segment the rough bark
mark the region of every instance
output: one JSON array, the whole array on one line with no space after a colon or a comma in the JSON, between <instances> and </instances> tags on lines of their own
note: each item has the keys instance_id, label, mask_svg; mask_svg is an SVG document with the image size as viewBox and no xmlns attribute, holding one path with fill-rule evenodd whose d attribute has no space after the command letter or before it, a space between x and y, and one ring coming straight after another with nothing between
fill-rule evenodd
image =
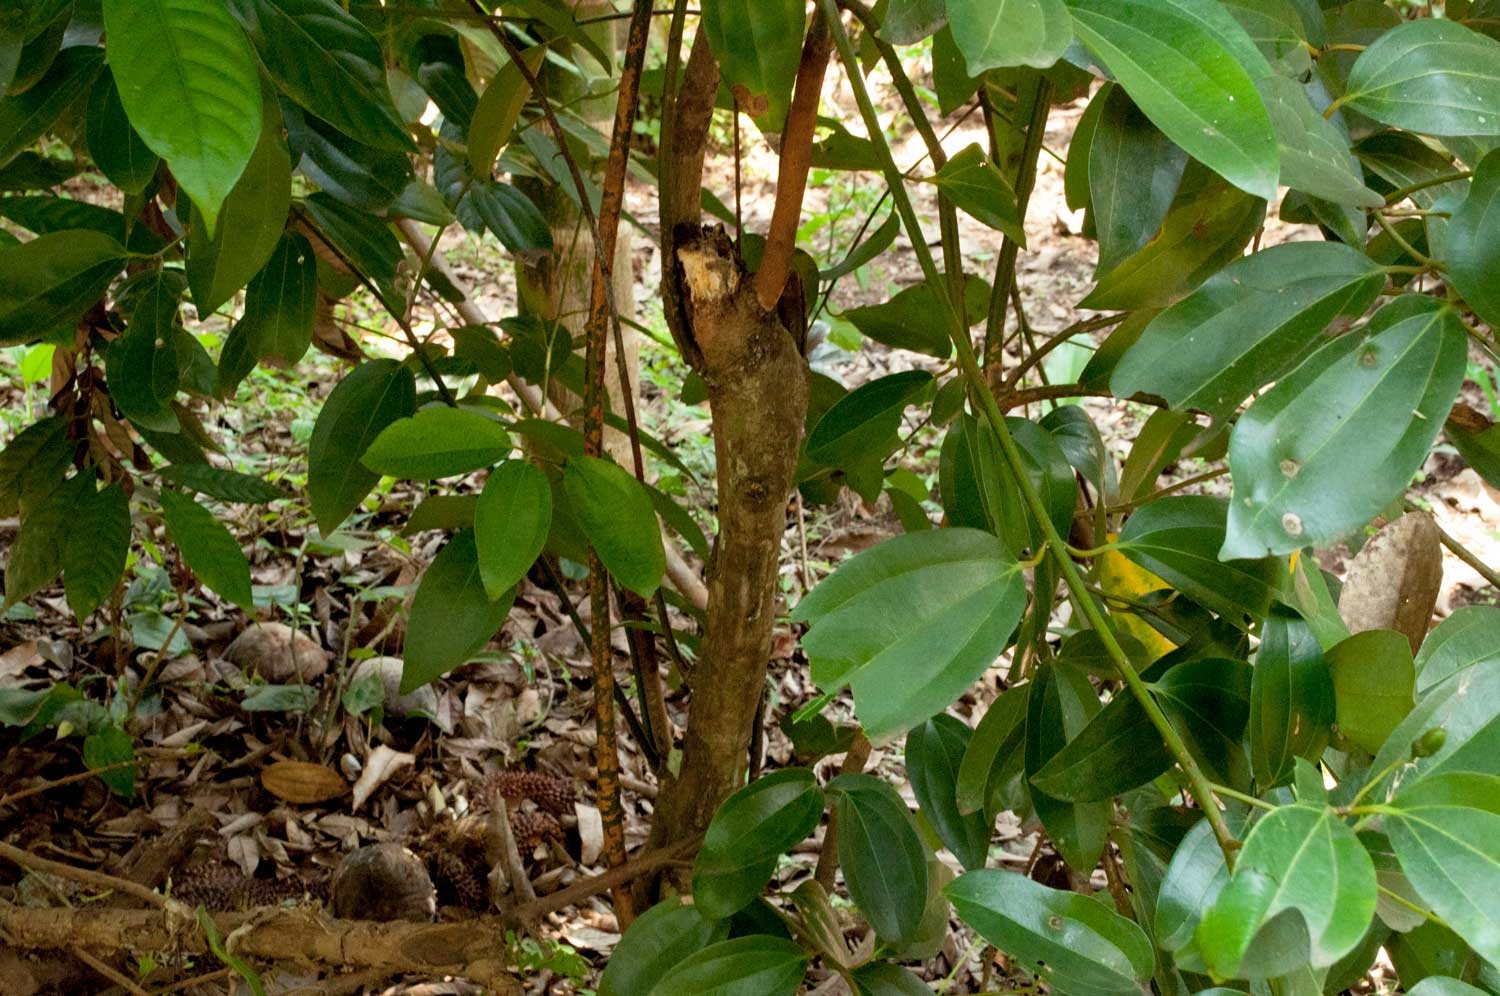
<instances>
[{"instance_id":1,"label":"rough bark","mask_svg":"<svg viewBox=\"0 0 1500 996\"><path fill-rule=\"evenodd\" d=\"M806 364L793 338L775 312L762 308L727 237L720 229L678 230L676 256L688 323L708 387L717 464L719 533L709 576L708 620L700 663L696 669L679 776L664 788L652 837L660 845L703 832L718 805L743 783L754 719L765 681L775 609L780 548L807 404Z\"/></svg>"}]
</instances>

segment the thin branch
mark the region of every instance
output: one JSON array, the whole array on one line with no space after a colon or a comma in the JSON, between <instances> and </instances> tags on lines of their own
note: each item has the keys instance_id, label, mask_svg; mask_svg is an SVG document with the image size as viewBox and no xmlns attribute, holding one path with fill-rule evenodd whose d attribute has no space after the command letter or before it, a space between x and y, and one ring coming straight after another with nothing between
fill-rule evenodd
<instances>
[{"instance_id":1,"label":"thin branch","mask_svg":"<svg viewBox=\"0 0 1500 996\"><path fill-rule=\"evenodd\" d=\"M188 916L186 909L179 903L151 889L125 879L100 872L81 868L37 856L4 841L0 841L0 857L29 870L42 872L92 887L101 891L114 891L140 899L166 911L177 910Z\"/></svg>"}]
</instances>

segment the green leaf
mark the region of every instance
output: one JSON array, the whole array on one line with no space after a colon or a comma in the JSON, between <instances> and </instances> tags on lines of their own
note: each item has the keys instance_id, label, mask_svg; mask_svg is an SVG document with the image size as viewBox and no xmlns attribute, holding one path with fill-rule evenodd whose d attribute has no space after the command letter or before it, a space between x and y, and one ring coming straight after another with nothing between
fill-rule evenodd
<instances>
[{"instance_id":1,"label":"green leaf","mask_svg":"<svg viewBox=\"0 0 1500 996\"><path fill-rule=\"evenodd\" d=\"M900 733L950 705L998 658L1018 622L1026 600L1025 586L1017 564L997 537L976 529L945 529L906 534L887 540L847 561L795 607L792 620L812 624L803 638L815 681L828 693L850 684L854 693L856 713L872 740Z\"/></svg>"},{"instance_id":2,"label":"green leaf","mask_svg":"<svg viewBox=\"0 0 1500 996\"><path fill-rule=\"evenodd\" d=\"M947 23L946 0L893 0L888 5L885 16L878 33L883 40L897 46L913 44L935 33Z\"/></svg>"},{"instance_id":3,"label":"green leaf","mask_svg":"<svg viewBox=\"0 0 1500 996\"><path fill-rule=\"evenodd\" d=\"M253 55L240 29L224 5L216 0L103 0L103 12L109 62L129 121L150 149L165 159L179 185L202 213L212 235L221 207L250 160L262 129L261 89Z\"/></svg>"},{"instance_id":4,"label":"green leaf","mask_svg":"<svg viewBox=\"0 0 1500 996\"><path fill-rule=\"evenodd\" d=\"M1276 928L1275 920L1294 911L1305 931L1306 948L1284 944L1270 957L1289 971L1301 962L1319 968L1331 966L1359 944L1374 915L1378 892L1374 864L1353 831L1329 807L1299 804L1275 808L1253 826L1236 861L1235 870L1196 929L1195 936L1207 966L1217 977L1240 977L1241 965L1259 932Z\"/></svg>"},{"instance_id":5,"label":"green leaf","mask_svg":"<svg viewBox=\"0 0 1500 996\"><path fill-rule=\"evenodd\" d=\"M1428 633L1415 657L1416 689L1420 695L1452 675L1470 666L1500 661L1500 608L1488 604L1459 607Z\"/></svg>"},{"instance_id":6,"label":"green leaf","mask_svg":"<svg viewBox=\"0 0 1500 996\"><path fill-rule=\"evenodd\" d=\"M1200 818L1186 834L1173 853L1157 893L1153 932L1161 949L1169 952L1196 951L1191 947L1195 930L1229 878L1223 852L1208 820ZM1179 956L1179 961L1186 960L1186 956Z\"/></svg>"},{"instance_id":7,"label":"green leaf","mask_svg":"<svg viewBox=\"0 0 1500 996\"><path fill-rule=\"evenodd\" d=\"M1197 495L1176 495L1149 502L1131 515L1121 532L1117 545L1126 558L1151 572L1203 606L1235 622L1247 615L1259 619L1284 589L1286 573L1283 565L1274 558L1220 561L1218 552L1223 544L1228 505L1223 499Z\"/></svg>"},{"instance_id":8,"label":"green leaf","mask_svg":"<svg viewBox=\"0 0 1500 996\"><path fill-rule=\"evenodd\" d=\"M306 685L252 684L239 707L246 712L275 712L279 713L310 712L317 702L318 696L317 690Z\"/></svg>"},{"instance_id":9,"label":"green leaf","mask_svg":"<svg viewBox=\"0 0 1500 996\"><path fill-rule=\"evenodd\" d=\"M101 605L120 582L124 573L131 537L131 522L128 498L117 482L90 495L86 490L76 507L76 515L62 544L62 565L66 598L75 616L81 621Z\"/></svg>"},{"instance_id":10,"label":"green leaf","mask_svg":"<svg viewBox=\"0 0 1500 996\"><path fill-rule=\"evenodd\" d=\"M92 771L135 760L134 742L129 734L118 726L107 726L85 738L82 749L85 765ZM136 771L134 763L126 766L100 772L99 777L115 794L126 800L132 799L135 793Z\"/></svg>"},{"instance_id":11,"label":"green leaf","mask_svg":"<svg viewBox=\"0 0 1500 996\"><path fill-rule=\"evenodd\" d=\"M739 110L754 118L763 131L778 133L784 124L800 60L806 13L805 4L798 0L709 0L702 4L702 27L721 70L723 82L734 95Z\"/></svg>"},{"instance_id":12,"label":"green leaf","mask_svg":"<svg viewBox=\"0 0 1500 996\"><path fill-rule=\"evenodd\" d=\"M665 569L665 553L650 496L638 480L610 460L582 455L569 460L563 474L563 487L572 513L608 571L622 586L644 597L650 597L658 588Z\"/></svg>"},{"instance_id":13,"label":"green leaf","mask_svg":"<svg viewBox=\"0 0 1500 996\"><path fill-rule=\"evenodd\" d=\"M425 409L390 424L371 443L361 459L365 466L378 473L399 478L424 481L465 474L492 466L509 455L513 448L509 435L494 419L470 410L442 406Z\"/></svg>"},{"instance_id":14,"label":"green leaf","mask_svg":"<svg viewBox=\"0 0 1500 996\"><path fill-rule=\"evenodd\" d=\"M724 939L729 924L708 919L696 906L684 904L680 898L673 898L657 904L637 918L620 940L607 962L600 981L599 996L632 996L649 993L658 981L672 968L689 956Z\"/></svg>"},{"instance_id":15,"label":"green leaf","mask_svg":"<svg viewBox=\"0 0 1500 996\"><path fill-rule=\"evenodd\" d=\"M1262 54L1284 78L1304 75L1311 65L1307 39L1308 31L1296 6L1302 0L1224 0L1224 6L1243 28Z\"/></svg>"},{"instance_id":16,"label":"green leaf","mask_svg":"<svg viewBox=\"0 0 1500 996\"><path fill-rule=\"evenodd\" d=\"M1369 753L1376 753L1413 707L1415 669L1409 644L1403 635L1393 630L1368 630L1349 637L1328 651L1327 660L1334 685L1338 731L1344 737Z\"/></svg>"},{"instance_id":17,"label":"green leaf","mask_svg":"<svg viewBox=\"0 0 1500 996\"><path fill-rule=\"evenodd\" d=\"M1233 483L1226 539L1220 557L1236 558L1288 553L1305 546L1328 543L1365 524L1403 491L1428 453L1459 388L1465 369L1466 339L1462 324L1452 309L1431 298L1406 296L1387 304L1359 334L1348 334L1323 347L1255 401L1237 422L1230 439L1229 460Z\"/></svg>"},{"instance_id":18,"label":"green leaf","mask_svg":"<svg viewBox=\"0 0 1500 996\"><path fill-rule=\"evenodd\" d=\"M1296 758L1317 761L1328 744L1331 726L1335 719L1333 679L1316 635L1306 621L1290 609L1276 607L1264 621L1252 678L1249 726L1250 756L1257 786L1263 790L1291 781Z\"/></svg>"},{"instance_id":19,"label":"green leaf","mask_svg":"<svg viewBox=\"0 0 1500 996\"><path fill-rule=\"evenodd\" d=\"M1500 776L1457 771L1422 779L1399 792L1384 811L1383 824L1408 879L1435 913L1483 958L1493 964L1500 961Z\"/></svg>"},{"instance_id":20,"label":"green leaf","mask_svg":"<svg viewBox=\"0 0 1500 996\"><path fill-rule=\"evenodd\" d=\"M460 219L469 211L512 253L521 253L543 251L553 247L551 231L544 215L532 200L512 185L486 180L472 186L459 208Z\"/></svg>"},{"instance_id":21,"label":"green leaf","mask_svg":"<svg viewBox=\"0 0 1500 996\"><path fill-rule=\"evenodd\" d=\"M339 251L345 260L373 283L383 304L394 313L404 314L404 298L396 285L396 272L403 259L401 247L384 220L353 208L321 191L303 200L303 206L322 237Z\"/></svg>"},{"instance_id":22,"label":"green leaf","mask_svg":"<svg viewBox=\"0 0 1500 996\"><path fill-rule=\"evenodd\" d=\"M298 168L328 196L349 207L372 213L388 213L388 209L415 180L410 158L405 152L372 146L348 137L316 117L303 114L292 106L283 105L290 144L302 152Z\"/></svg>"},{"instance_id":23,"label":"green leaf","mask_svg":"<svg viewBox=\"0 0 1500 996\"><path fill-rule=\"evenodd\" d=\"M138 293L126 332L111 344L106 355L106 372L113 399L120 412L134 423L147 429L175 434L180 426L172 404L180 384L180 373L175 342L181 285L159 271L135 286Z\"/></svg>"},{"instance_id":24,"label":"green leaf","mask_svg":"<svg viewBox=\"0 0 1500 996\"><path fill-rule=\"evenodd\" d=\"M350 137L380 148L404 151L412 146L411 138L391 98L380 44L359 19L332 0L230 0L228 7L243 26L272 80L295 102Z\"/></svg>"},{"instance_id":25,"label":"green leaf","mask_svg":"<svg viewBox=\"0 0 1500 996\"><path fill-rule=\"evenodd\" d=\"M804 768L785 768L755 780L725 801L715 812L694 865L692 888L695 906L706 918L722 920L741 910L758 896L775 870L778 859L817 827L824 807L824 797L811 770Z\"/></svg>"},{"instance_id":26,"label":"green leaf","mask_svg":"<svg viewBox=\"0 0 1500 996\"><path fill-rule=\"evenodd\" d=\"M117 240L96 231L80 230L42 235L26 243L0 247L0 346L32 342L52 332L73 326L83 312L99 298L122 268L128 254Z\"/></svg>"},{"instance_id":27,"label":"green leaf","mask_svg":"<svg viewBox=\"0 0 1500 996\"><path fill-rule=\"evenodd\" d=\"M834 778L828 785L832 811L837 822L838 858L849 893L881 939L891 944L909 940L919 927L928 897L927 855L908 808L893 787L877 777L860 773L847 773Z\"/></svg>"},{"instance_id":28,"label":"green leaf","mask_svg":"<svg viewBox=\"0 0 1500 996\"><path fill-rule=\"evenodd\" d=\"M1106 845L1111 808L1106 800L1080 803L1054 798L1032 785L1029 779L1064 748L1069 739L1077 736L1100 710L1099 701L1086 675L1075 670L1049 666L1040 670L1030 685L1025 733L1024 772L1028 800L1059 854L1071 868L1083 875L1095 867Z\"/></svg>"},{"instance_id":29,"label":"green leaf","mask_svg":"<svg viewBox=\"0 0 1500 996\"><path fill-rule=\"evenodd\" d=\"M1500 42L1446 19L1424 19L1404 22L1379 35L1358 57L1349 73L1342 103L1383 123L1422 134L1445 136L1500 135Z\"/></svg>"},{"instance_id":30,"label":"green leaf","mask_svg":"<svg viewBox=\"0 0 1500 996\"><path fill-rule=\"evenodd\" d=\"M0 166L9 163L50 129L62 113L90 89L102 69L104 61L96 46L71 46L58 54L43 78L24 92L0 100Z\"/></svg>"},{"instance_id":31,"label":"green leaf","mask_svg":"<svg viewBox=\"0 0 1500 996\"><path fill-rule=\"evenodd\" d=\"M1340 123L1324 117L1313 105L1303 85L1285 76L1271 75L1260 79L1257 84L1276 133L1281 164L1280 184L1336 204L1361 208L1383 207L1384 199L1365 185L1358 161L1351 152L1348 137Z\"/></svg>"},{"instance_id":32,"label":"green leaf","mask_svg":"<svg viewBox=\"0 0 1500 996\"><path fill-rule=\"evenodd\" d=\"M112 73L106 68L96 81L89 95L86 124L86 140L91 158L108 179L123 191L130 194L140 194L155 175L160 159L146 145L127 119Z\"/></svg>"},{"instance_id":33,"label":"green leaf","mask_svg":"<svg viewBox=\"0 0 1500 996\"><path fill-rule=\"evenodd\" d=\"M224 201L220 214L221 223L213 233L200 223L192 224L187 243L186 272L199 318L207 318L229 300L264 267L279 244L291 202L291 161L278 129L267 129L262 135L244 171Z\"/></svg>"},{"instance_id":34,"label":"green leaf","mask_svg":"<svg viewBox=\"0 0 1500 996\"><path fill-rule=\"evenodd\" d=\"M1500 149L1485 156L1476 167L1467 197L1455 208L1443 231L1440 254L1447 266L1447 279L1479 317L1493 326L1500 325L1500 287L1495 279L1496 272L1500 272Z\"/></svg>"},{"instance_id":35,"label":"green leaf","mask_svg":"<svg viewBox=\"0 0 1500 996\"><path fill-rule=\"evenodd\" d=\"M760 934L716 942L689 956L669 970L649 992L651 996L679 996L690 993L696 996L794 996L800 985L810 959L798 945L787 939Z\"/></svg>"},{"instance_id":36,"label":"green leaf","mask_svg":"<svg viewBox=\"0 0 1500 996\"><path fill-rule=\"evenodd\" d=\"M935 291L924 282L905 289L881 304L851 308L842 315L865 336L883 344L945 359L951 354L952 344L942 323L936 316L940 313Z\"/></svg>"},{"instance_id":37,"label":"green leaf","mask_svg":"<svg viewBox=\"0 0 1500 996\"><path fill-rule=\"evenodd\" d=\"M973 733L963 722L947 714L940 714L908 732L905 745L906 767L915 797L939 836L967 870L983 867L988 855L992 824L980 812L970 811L967 816L960 812L957 796L957 783L960 769Z\"/></svg>"},{"instance_id":38,"label":"green leaf","mask_svg":"<svg viewBox=\"0 0 1500 996\"><path fill-rule=\"evenodd\" d=\"M63 551L77 519L78 508L92 486L92 475L79 473L67 482L59 481L29 509L24 509L20 531L10 548L4 574L5 599L0 612L33 594L53 581L63 566Z\"/></svg>"},{"instance_id":39,"label":"green leaf","mask_svg":"<svg viewBox=\"0 0 1500 996\"><path fill-rule=\"evenodd\" d=\"M1000 809L993 802L998 797L1005 773L1021 752L1026 730L1027 707L1030 689L1023 685L1004 691L988 708L975 729L963 756L956 779L955 792L958 808L961 813L981 811L991 817Z\"/></svg>"},{"instance_id":40,"label":"green leaf","mask_svg":"<svg viewBox=\"0 0 1500 996\"><path fill-rule=\"evenodd\" d=\"M1104 274L1144 247L1162 227L1183 176L1188 157L1145 117L1121 87L1111 85L1096 98L1099 104L1086 154L1087 207L1099 244L1096 277Z\"/></svg>"},{"instance_id":41,"label":"green leaf","mask_svg":"<svg viewBox=\"0 0 1500 996\"><path fill-rule=\"evenodd\" d=\"M1027 66L1044 69L1055 63L1072 40L1072 23L1063 0L947 0L948 22L972 76L976 76L988 69Z\"/></svg>"},{"instance_id":42,"label":"green leaf","mask_svg":"<svg viewBox=\"0 0 1500 996\"><path fill-rule=\"evenodd\" d=\"M901 966L887 962L872 962L854 970L853 977L856 987L855 996L931 996L933 990L917 976Z\"/></svg>"},{"instance_id":43,"label":"green leaf","mask_svg":"<svg viewBox=\"0 0 1500 996\"><path fill-rule=\"evenodd\" d=\"M1409 996L1485 996L1486 991L1456 979L1437 976L1429 976L1407 990Z\"/></svg>"},{"instance_id":44,"label":"green leaf","mask_svg":"<svg viewBox=\"0 0 1500 996\"><path fill-rule=\"evenodd\" d=\"M505 460L489 475L474 511L474 527L482 578L486 591L495 596L514 586L525 576L544 546L551 525L551 489L545 474L525 460Z\"/></svg>"},{"instance_id":45,"label":"green leaf","mask_svg":"<svg viewBox=\"0 0 1500 996\"><path fill-rule=\"evenodd\" d=\"M1381 291L1386 277L1379 266L1358 250L1334 242L1297 242L1275 246L1234 261L1183 300L1156 316L1120 360L1111 378L1111 389L1119 398L1145 393L1161 396L1175 408L1201 410L1220 418L1227 416L1255 390L1292 369L1322 341L1322 333L1337 315L1360 315Z\"/></svg>"},{"instance_id":46,"label":"green leaf","mask_svg":"<svg viewBox=\"0 0 1500 996\"><path fill-rule=\"evenodd\" d=\"M826 467L844 467L857 462L874 451L889 452L887 442L894 437L901 424L902 413L932 382L932 375L924 370L909 370L877 378L842 396L824 413L807 437L805 448L808 458Z\"/></svg>"},{"instance_id":47,"label":"green leaf","mask_svg":"<svg viewBox=\"0 0 1500 996\"><path fill-rule=\"evenodd\" d=\"M1208 0L1067 0L1079 40L1096 55L1156 126L1189 154L1245 192L1267 201L1275 197L1280 164L1272 124L1252 81L1271 72L1245 32L1221 6Z\"/></svg>"},{"instance_id":48,"label":"green leaf","mask_svg":"<svg viewBox=\"0 0 1500 996\"><path fill-rule=\"evenodd\" d=\"M516 595L513 588L497 599L490 599L482 583L473 531L467 529L456 534L442 549L422 577L412 601L404 649L404 664L400 692L403 696L470 660L503 625Z\"/></svg>"},{"instance_id":49,"label":"green leaf","mask_svg":"<svg viewBox=\"0 0 1500 996\"><path fill-rule=\"evenodd\" d=\"M1190 162L1185 170L1172 205L1160 229L1145 246L1107 272L1079 306L1099 310L1166 307L1238 257L1264 219L1265 202L1236 190L1201 166Z\"/></svg>"},{"instance_id":50,"label":"green leaf","mask_svg":"<svg viewBox=\"0 0 1500 996\"><path fill-rule=\"evenodd\" d=\"M944 889L959 916L989 942L1016 960L1018 968L1037 973L1058 992L1085 994L1130 993L1141 991L1152 974L1155 958L1150 942L1140 927L1093 898L1063 890L1051 889L1014 872L982 870L964 874Z\"/></svg>"},{"instance_id":51,"label":"green leaf","mask_svg":"<svg viewBox=\"0 0 1500 996\"><path fill-rule=\"evenodd\" d=\"M317 265L312 246L303 235L290 231L283 234L269 260L250 282L247 291L244 315L231 334L248 336L248 345L257 359L270 358L284 364L294 364L302 358L310 346L316 315L317 289Z\"/></svg>"},{"instance_id":52,"label":"green leaf","mask_svg":"<svg viewBox=\"0 0 1500 996\"><path fill-rule=\"evenodd\" d=\"M206 586L227 600L248 611L254 610L248 561L236 540L224 525L217 520L209 510L192 499L169 489L160 489L159 497L167 529L187 565Z\"/></svg>"},{"instance_id":53,"label":"green leaf","mask_svg":"<svg viewBox=\"0 0 1500 996\"><path fill-rule=\"evenodd\" d=\"M188 463L163 466L159 472L164 479L193 491L200 492L223 501L238 503L261 504L288 498L287 492L259 477L205 464Z\"/></svg>"},{"instance_id":54,"label":"green leaf","mask_svg":"<svg viewBox=\"0 0 1500 996\"><path fill-rule=\"evenodd\" d=\"M1001 232L1021 246L1025 247L1025 232L1015 193L1009 182L979 144L973 143L947 161L932 179L933 184L960 208L985 225ZM1021 2L1034 2L1034 0L1000 0L999 6ZM1047 0L1061 7L1062 0Z\"/></svg>"},{"instance_id":55,"label":"green leaf","mask_svg":"<svg viewBox=\"0 0 1500 996\"><path fill-rule=\"evenodd\" d=\"M393 359L376 359L360 365L339 381L324 403L315 422L308 453L308 491L312 509L322 535L328 536L353 512L378 481L379 475L365 468L361 460L370 443L390 424L415 412L415 379L412 371Z\"/></svg>"},{"instance_id":56,"label":"green leaf","mask_svg":"<svg viewBox=\"0 0 1500 996\"><path fill-rule=\"evenodd\" d=\"M496 157L516 125L523 107L531 92L525 77L514 61L506 61L491 78L479 100L467 135L467 152L472 175L481 178L490 177ZM535 74L546 54L545 45L536 45L521 52L526 66Z\"/></svg>"},{"instance_id":57,"label":"green leaf","mask_svg":"<svg viewBox=\"0 0 1500 996\"><path fill-rule=\"evenodd\" d=\"M162 251L167 242L143 224L129 223L121 212L64 196L36 195L0 197L0 215L38 235L77 229L85 229L100 232L122 243L132 252L153 254Z\"/></svg>"},{"instance_id":58,"label":"green leaf","mask_svg":"<svg viewBox=\"0 0 1500 996\"><path fill-rule=\"evenodd\" d=\"M13 516L23 510L28 512L44 497L63 482L65 472L72 462L73 445L67 438L68 420L60 415L52 415L38 420L16 434L0 455L0 515Z\"/></svg>"}]
</instances>

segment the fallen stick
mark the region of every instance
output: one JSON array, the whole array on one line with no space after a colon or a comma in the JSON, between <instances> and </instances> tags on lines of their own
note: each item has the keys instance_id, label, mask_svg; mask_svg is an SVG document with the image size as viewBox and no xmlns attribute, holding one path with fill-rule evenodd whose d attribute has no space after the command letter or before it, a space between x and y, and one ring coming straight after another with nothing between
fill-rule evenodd
<instances>
[{"instance_id":1,"label":"fallen stick","mask_svg":"<svg viewBox=\"0 0 1500 996\"><path fill-rule=\"evenodd\" d=\"M378 969L393 974L408 972L461 976L493 990L499 996L522 996L522 986L505 965L506 925L494 917L448 923L373 922L335 919L310 906L212 914L223 936L232 935L233 953L245 958L324 969ZM208 956L208 945L199 931L183 931L173 935L160 911L94 908L24 908L0 901L0 934L17 948L72 951L81 947L97 953L169 951Z\"/></svg>"}]
</instances>

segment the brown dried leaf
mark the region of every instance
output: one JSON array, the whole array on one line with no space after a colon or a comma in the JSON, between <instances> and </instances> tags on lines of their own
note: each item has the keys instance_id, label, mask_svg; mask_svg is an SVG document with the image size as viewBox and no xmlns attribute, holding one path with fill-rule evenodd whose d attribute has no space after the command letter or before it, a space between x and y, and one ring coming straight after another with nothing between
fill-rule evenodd
<instances>
[{"instance_id":1,"label":"brown dried leaf","mask_svg":"<svg viewBox=\"0 0 1500 996\"><path fill-rule=\"evenodd\" d=\"M349 786L337 772L327 766L313 763L285 760L271 764L261 774L262 786L270 793L286 801L296 804L316 804L345 795L349 790Z\"/></svg>"},{"instance_id":2,"label":"brown dried leaf","mask_svg":"<svg viewBox=\"0 0 1500 996\"><path fill-rule=\"evenodd\" d=\"M1411 512L1382 527L1351 562L1339 600L1339 612L1351 634L1377 629L1394 629L1406 636L1414 654L1421 645L1430 623L1443 578L1442 550L1439 529L1427 512Z\"/></svg>"}]
</instances>

